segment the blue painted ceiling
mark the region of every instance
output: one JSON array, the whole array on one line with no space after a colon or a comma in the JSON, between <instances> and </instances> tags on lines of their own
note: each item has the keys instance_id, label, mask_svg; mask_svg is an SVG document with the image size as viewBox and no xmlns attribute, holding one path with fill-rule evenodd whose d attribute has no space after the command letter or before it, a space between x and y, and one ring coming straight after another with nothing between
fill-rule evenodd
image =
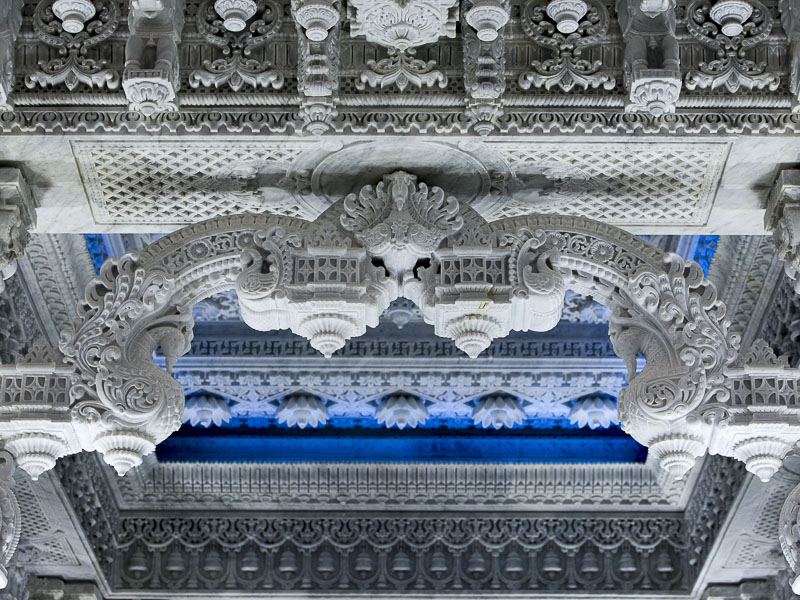
<instances>
[{"instance_id":1,"label":"blue painted ceiling","mask_svg":"<svg viewBox=\"0 0 800 600\"><path fill-rule=\"evenodd\" d=\"M568 414L573 403L586 392L578 384L562 398L563 387L550 389L530 374L545 359L552 358L552 340L577 340L583 349L567 358L597 361L597 369L605 368L612 355L607 335L607 309L583 298L568 298L569 309L557 329L544 334L526 334L527 345L517 340L497 340L477 364L459 357L449 341L434 338L414 313L413 305L400 303L395 313L386 315L383 324L329 360L317 357L304 340L287 333L263 334L249 330L240 321L234 295L229 293L202 303L195 310L195 338L190 356L174 372L187 391L187 399L207 394L226 404L231 413L229 421L208 427L186 424L157 449L160 460L201 461L465 461L540 462L640 462L646 459L646 450L615 426L592 430L569 423ZM379 356L382 367L392 369L392 347L402 344L437 344L426 360L400 360L395 369L409 371L409 389L397 391L417 397L432 413L426 423L415 429L388 429L376 423L373 414L383 397L368 397L363 390L348 389L346 373L354 369L353 357L364 356L364 370ZM331 418L325 427L301 430L277 423L275 412L289 388L320 398L330 408ZM525 408L525 418L518 427L496 431L481 429L472 422L470 411L489 392L511 393ZM683 255L695 258L707 273L719 236L682 236L678 246ZM426 367L446 365L478 364L466 392L451 382L423 376ZM207 374L216 357L236 366L237 361L250 361L252 385L242 378L212 385ZM115 246L106 235L86 235L86 244L97 270ZM274 381L283 368L291 381L282 387L259 385L258 374L269 373ZM283 363L288 347L294 355L303 356L303 379ZM525 385L514 388L505 361L514 361L519 371L516 379L532 379ZM599 389L612 398L624 383L622 375ZM349 360L337 379L337 360ZM483 396L470 397L470 389L481 389ZM225 342L227 338L236 338L236 348ZM247 353L248 338L256 351ZM436 402L450 403L444 412ZM487 381L483 390L476 382ZM419 335L432 338L420 342ZM390 348L383 357L381 348ZM522 356L518 348L528 348Z\"/></svg>"}]
</instances>

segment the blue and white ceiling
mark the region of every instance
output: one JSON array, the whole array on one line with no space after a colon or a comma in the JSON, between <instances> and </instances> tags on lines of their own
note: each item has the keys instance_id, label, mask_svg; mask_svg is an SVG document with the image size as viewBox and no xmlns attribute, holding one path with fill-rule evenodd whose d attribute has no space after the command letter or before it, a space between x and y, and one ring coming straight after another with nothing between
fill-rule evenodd
<instances>
[{"instance_id":1,"label":"blue and white ceiling","mask_svg":"<svg viewBox=\"0 0 800 600\"><path fill-rule=\"evenodd\" d=\"M615 399L627 380L622 362L614 355L607 335L608 309L587 298L568 292L561 323L549 333L517 333L496 342L476 360L467 359L447 340L435 337L413 304L399 299L385 313L379 326L346 346L331 359L324 359L302 339L288 332L258 333L242 323L233 291L207 299L195 306L195 336L190 353L178 362L173 372L188 396L184 427L158 448L160 460L218 461L389 460L423 461L624 462L644 461L647 451L617 427ZM695 258L707 271L717 243L717 236L663 236L649 240L662 248ZM147 243L141 236L86 235L87 245L97 268L106 257Z\"/></svg>"}]
</instances>

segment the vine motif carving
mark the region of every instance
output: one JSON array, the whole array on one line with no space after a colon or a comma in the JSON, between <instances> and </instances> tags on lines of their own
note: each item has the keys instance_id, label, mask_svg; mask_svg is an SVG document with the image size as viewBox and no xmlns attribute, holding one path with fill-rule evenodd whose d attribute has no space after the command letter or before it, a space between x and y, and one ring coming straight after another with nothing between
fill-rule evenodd
<instances>
[{"instance_id":1,"label":"vine motif carving","mask_svg":"<svg viewBox=\"0 0 800 600\"><path fill-rule=\"evenodd\" d=\"M112 0L93 0L96 10L95 17L85 25L83 30L75 34L65 31L60 20L54 14L52 8L53 0L41 0L36 7L33 18L33 25L35 33L45 44L58 49L59 57L46 62L42 62L39 69L26 75L25 81L27 88L55 86L63 84L72 92L82 83L90 87L116 89L120 83L119 73L107 67L107 61L87 57L89 50L97 46L109 38L117 29L119 23L116 3Z\"/></svg>"},{"instance_id":2,"label":"vine motif carving","mask_svg":"<svg viewBox=\"0 0 800 600\"><path fill-rule=\"evenodd\" d=\"M443 72L436 70L434 61L425 61L415 57L415 48L436 42L441 36L454 37L459 13L458 3L454 0L421 1L417 0L352 0L348 9L351 25L351 34L355 36L364 35L368 41L387 48L388 56L378 61L368 61L366 70L362 72L357 87L363 89L368 85L374 88L395 85L402 91L410 84L420 87L424 85L430 87L437 83L442 88L446 87L447 79Z\"/></svg>"},{"instance_id":3,"label":"vine motif carving","mask_svg":"<svg viewBox=\"0 0 800 600\"><path fill-rule=\"evenodd\" d=\"M281 26L281 7L273 0L260 0L257 4L256 17L247 24L242 32L227 31L215 9L213 0L205 0L198 9L196 23L199 32L208 43L221 50L222 58L203 61L203 68L194 71L190 74L189 81L191 87L196 88L200 86L220 88L226 85L236 92L245 86L280 89L284 82L284 76L280 71L270 68L272 64L249 57L253 51L266 45Z\"/></svg>"},{"instance_id":4,"label":"vine motif carving","mask_svg":"<svg viewBox=\"0 0 800 600\"><path fill-rule=\"evenodd\" d=\"M702 44L716 52L716 58L708 63L700 63L697 70L690 70L685 77L685 84L688 90L725 88L729 93L735 93L741 88L748 90L761 89L777 90L780 83L780 75L768 71L765 63L757 63L747 57L747 52L766 40L772 31L774 20L768 8L758 0L748 0L754 6L752 14L742 27L741 34L730 36L723 34L723 28L713 21L709 14L712 7L708 0L695 0L687 9L686 25L690 34Z\"/></svg>"},{"instance_id":5,"label":"vine motif carving","mask_svg":"<svg viewBox=\"0 0 800 600\"><path fill-rule=\"evenodd\" d=\"M601 86L608 91L616 87L616 80L610 72L603 69L602 61L591 61L582 56L584 51L602 41L607 34L609 23L608 11L602 3L592 0L587 2L588 10L583 18L579 21L577 30L572 33L565 34L558 31L555 24L547 15L547 5L537 0L529 0L524 9L521 21L524 32L538 45L552 52L553 57L543 61L534 61L531 65L534 69L520 75L519 86L527 90L532 86L543 87L547 90L557 87L567 93L575 88L580 89L597 88Z\"/></svg>"}]
</instances>

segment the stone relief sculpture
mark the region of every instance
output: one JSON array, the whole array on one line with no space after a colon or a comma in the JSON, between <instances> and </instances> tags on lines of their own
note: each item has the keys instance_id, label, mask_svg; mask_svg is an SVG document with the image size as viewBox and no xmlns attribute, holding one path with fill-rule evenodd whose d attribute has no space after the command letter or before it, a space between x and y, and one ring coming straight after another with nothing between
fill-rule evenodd
<instances>
[{"instance_id":1,"label":"stone relief sculpture","mask_svg":"<svg viewBox=\"0 0 800 600\"><path fill-rule=\"evenodd\" d=\"M220 58L204 61L202 67L192 72L189 77L189 85L194 88L200 87L229 88L234 92L244 88L267 88L280 89L284 81L283 75L266 61L260 61L251 57L252 53L266 45L279 29L282 21L282 9L272 0L261 0L244 12L236 12L236 3L224 6L217 2L206 0L197 9L196 27L206 42L219 49ZM225 9L234 11L230 15ZM220 15L220 11L229 18Z\"/></svg>"},{"instance_id":2,"label":"stone relief sculpture","mask_svg":"<svg viewBox=\"0 0 800 600\"><path fill-rule=\"evenodd\" d=\"M111 67L106 59L96 59L87 57L89 50L100 45L113 35L119 24L117 3L110 0L78 0L74 2L67 0L41 0L36 7L33 20L35 34L47 45L57 49L59 57L40 63L40 69L26 74L25 81L27 87L54 87L63 84L70 92L82 84L89 87L116 89L120 82L119 73Z\"/></svg>"},{"instance_id":3,"label":"stone relief sculpture","mask_svg":"<svg viewBox=\"0 0 800 600\"><path fill-rule=\"evenodd\" d=\"M674 5L654 14L642 10L643 3L637 0L619 0L616 6L617 14L625 43L624 78L630 101L627 110L646 110L658 118L661 114L674 112L681 87L680 58L678 44L675 34L676 21Z\"/></svg>"},{"instance_id":4,"label":"stone relief sculpture","mask_svg":"<svg viewBox=\"0 0 800 600\"><path fill-rule=\"evenodd\" d=\"M525 4L522 19L522 28L533 42L551 52L553 56L543 61L534 61L530 66L534 69L519 76L519 86L526 90L533 86L537 88L543 87L547 90L557 87L565 93L576 89L602 88L609 90L616 86L616 79L603 66L602 62L586 59L582 55L585 50L601 41L608 31L609 19L605 4L581 0L551 0L546 5L536 0L530 0Z\"/></svg>"},{"instance_id":5,"label":"stone relief sculpture","mask_svg":"<svg viewBox=\"0 0 800 600\"><path fill-rule=\"evenodd\" d=\"M712 5L706 0L695 0L687 9L686 25L690 34L702 44L715 51L717 57L711 62L698 64L696 69L690 70L685 77L685 84L688 90L722 88L731 93L737 92L740 88L748 90L759 89L776 90L780 83L779 75L768 70L766 65L747 58L748 51L766 40L772 31L774 20L768 8L756 0L723 0Z\"/></svg>"},{"instance_id":6,"label":"stone relief sculpture","mask_svg":"<svg viewBox=\"0 0 800 600\"><path fill-rule=\"evenodd\" d=\"M9 581L9 574L7 569L16 549L19 540L21 528L20 523L20 509L12 489L14 484L13 475L15 469L13 456L7 450L0 450L0 589L6 588Z\"/></svg>"},{"instance_id":7,"label":"stone relief sculpture","mask_svg":"<svg viewBox=\"0 0 800 600\"><path fill-rule=\"evenodd\" d=\"M368 41L387 48L388 57L377 61L368 61L366 70L360 76L360 87L382 88L395 85L402 91L410 84L418 87L438 85L443 89L447 84L447 78L444 73L436 69L433 61L424 61L415 57L416 48L436 41L441 37L455 37L459 11L459 0L351 0L348 4L348 14L350 21L350 31L353 36L365 36Z\"/></svg>"},{"instance_id":8,"label":"stone relief sculpture","mask_svg":"<svg viewBox=\"0 0 800 600\"><path fill-rule=\"evenodd\" d=\"M29 239L30 230L36 225L36 203L20 170L15 168L0 168L0 293L5 287L4 281L13 275L16 271L17 260L22 256Z\"/></svg>"},{"instance_id":9,"label":"stone relief sculpture","mask_svg":"<svg viewBox=\"0 0 800 600\"><path fill-rule=\"evenodd\" d=\"M339 2L326 3L324 8L317 7L315 2L296 2L292 3L292 10L296 20L298 40L298 88L302 96L300 110L301 128L314 135L321 135L330 129L338 113L336 109L336 98L339 86L338 70L339 66L339 50L341 7Z\"/></svg>"},{"instance_id":10,"label":"stone relief sculpture","mask_svg":"<svg viewBox=\"0 0 800 600\"><path fill-rule=\"evenodd\" d=\"M14 46L22 21L22 0L1 0L0 5L0 111L12 109L9 98L14 84Z\"/></svg>"},{"instance_id":11,"label":"stone relief sculpture","mask_svg":"<svg viewBox=\"0 0 800 600\"><path fill-rule=\"evenodd\" d=\"M793 98L792 110L795 112L800 110L800 5L794 0L782 0L779 4L781 25L788 38L790 45L789 51L790 57L789 80L789 88L794 97Z\"/></svg>"},{"instance_id":12,"label":"stone relief sculpture","mask_svg":"<svg viewBox=\"0 0 800 600\"><path fill-rule=\"evenodd\" d=\"M128 16L129 35L125 50L126 59L122 83L131 110L138 110L149 116L157 112L167 110L177 110L175 102L180 83L179 74L179 61L177 43L180 39L184 18L183 0L132 0Z\"/></svg>"},{"instance_id":13,"label":"stone relief sculpture","mask_svg":"<svg viewBox=\"0 0 800 600\"><path fill-rule=\"evenodd\" d=\"M465 2L462 17L462 27L464 62L464 77L465 87L470 98L467 107L466 113L478 134L487 135L496 129L498 119L503 113L501 97L506 88L505 75L506 65L504 28L509 18L510 4L504 1L489 0Z\"/></svg>"},{"instance_id":14,"label":"stone relief sculpture","mask_svg":"<svg viewBox=\"0 0 800 600\"><path fill-rule=\"evenodd\" d=\"M70 387L70 416L55 456L76 451L75 439L81 448L96 449L122 474L135 465L181 424L184 399L182 387L168 373L177 358L188 350L192 327L191 305L214 292L235 287L245 321L259 331L290 328L327 356L376 323L391 301L401 295L414 300L437 334L451 338L467 355L476 356L495 339L515 330L548 330L559 321L567 287L611 306L610 335L616 352L629 364L629 380L618 401L620 423L633 437L648 447L663 467L681 477L710 445L715 452L735 456L766 478L765 466L778 464L786 447L743 447L754 427L732 427L743 420L715 410L732 392L726 385L726 370L736 358L737 339L729 331L724 307L698 265L664 253L619 230L583 219L554 216L507 219L488 224L439 188L429 188L408 173L397 172L345 199L337 209L313 223L285 217L246 215L222 218L184 228L133 254L109 260L89 287L73 331L65 331L60 348L74 372ZM725 421L729 431L745 434L723 443L714 426ZM152 353L159 348L165 356L167 372L152 363ZM636 355L644 354L646 366L637 373ZM745 410L752 400L744 398L740 403Z\"/></svg>"},{"instance_id":15,"label":"stone relief sculpture","mask_svg":"<svg viewBox=\"0 0 800 600\"><path fill-rule=\"evenodd\" d=\"M495 339L514 331L547 331L560 320L567 288L610 306L609 331L614 350L628 365L628 385L618 396L619 421L624 430L649 449L654 461L674 477L682 477L705 451L734 457L764 481L770 478L800 436L793 395L800 373L780 362L763 342L737 358L738 343L713 286L696 263L662 251L614 227L582 218L557 215L505 218L490 223L438 187L430 187L408 172L397 171L345 198L313 222L268 214L221 217L179 229L138 251L108 260L88 287L72 328L63 332L58 351L38 343L17 363L0 367L2 441L21 468L36 478L62 457L83 450L96 450L123 475L181 425L185 399L182 387L170 374L175 361L189 350L193 326L192 305L219 291L235 289L244 321L259 331L291 329L327 357L374 325L392 301L401 296L413 301L437 335L450 338L468 356L478 356ZM508 427L524 419L524 409L516 399L492 394L477 404L472 418L485 427ZM277 411L278 419L300 428L325 422L329 415L324 402L309 394L287 398ZM386 425L424 420L424 407L396 401L379 410ZM156 351L163 353L166 370L152 362Z\"/></svg>"}]
</instances>

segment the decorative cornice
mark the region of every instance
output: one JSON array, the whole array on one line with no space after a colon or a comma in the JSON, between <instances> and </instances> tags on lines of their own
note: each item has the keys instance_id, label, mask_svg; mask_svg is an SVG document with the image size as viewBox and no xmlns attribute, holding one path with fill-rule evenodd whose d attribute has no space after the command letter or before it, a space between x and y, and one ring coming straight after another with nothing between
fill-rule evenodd
<instances>
[{"instance_id":1,"label":"decorative cornice","mask_svg":"<svg viewBox=\"0 0 800 600\"><path fill-rule=\"evenodd\" d=\"M90 454L64 459L57 472L114 591L130 597L148 596L156 590L163 595L176 588L201 590L230 589L258 598L302 591L309 596L322 593L335 581L337 591L402 590L418 595L457 592L458 587L517 596L547 593L568 592L576 581L585 590L604 582L601 589L620 594L640 594L653 585L688 594L740 486L743 470L727 459L708 458L684 513L642 516L610 512L575 513L560 517L545 505L537 507L546 513L516 512L506 504L503 516L474 513L484 500L469 507L469 517L454 505L419 507L436 511L428 517L412 504L393 505L392 511L416 511L374 515L375 506L364 503L317 506L325 515L309 510L324 489L303 480L309 467L334 469L334 465L274 465L273 469L286 470L281 489L293 492L266 508L260 496L266 483L257 477L258 486L249 488L243 474L263 472L265 465L149 465L122 479L108 479L100 462ZM347 468L374 470L391 465L353 465ZM198 474L205 483L198 489ZM124 499L119 511L116 498ZM499 507L486 505L495 514ZM305 484L311 496L303 496ZM183 511L175 513L176 501Z\"/></svg>"},{"instance_id":2,"label":"decorative cornice","mask_svg":"<svg viewBox=\"0 0 800 600\"><path fill-rule=\"evenodd\" d=\"M677 136L686 135L800 135L800 114L782 111L736 112L681 112L656 118L641 113L622 114L617 111L592 110L579 112L554 109L546 112L508 109L497 121L497 133L505 135L624 135L637 134ZM12 112L0 113L0 133L11 135L34 133L61 133L98 134L122 133L161 134L254 134L291 135L299 133L292 116L279 110L254 112L249 109L218 111L183 111L179 113L147 118L140 114L98 109L75 110L56 108L48 109L22 109ZM339 117L331 123L331 133L350 135L412 134L469 135L472 122L458 110L421 114L419 110L369 109L356 110L339 107Z\"/></svg>"},{"instance_id":3,"label":"decorative cornice","mask_svg":"<svg viewBox=\"0 0 800 600\"><path fill-rule=\"evenodd\" d=\"M686 483L670 481L651 464L552 464L334 463L236 464L158 463L151 460L118 482L124 510L147 510L175 501L185 510L207 510L213 507L223 508L281 510L287 506L306 509L368 511L376 510L467 511L486 510L508 512L532 510L582 510L589 506L598 511L672 511L680 509Z\"/></svg>"}]
</instances>

